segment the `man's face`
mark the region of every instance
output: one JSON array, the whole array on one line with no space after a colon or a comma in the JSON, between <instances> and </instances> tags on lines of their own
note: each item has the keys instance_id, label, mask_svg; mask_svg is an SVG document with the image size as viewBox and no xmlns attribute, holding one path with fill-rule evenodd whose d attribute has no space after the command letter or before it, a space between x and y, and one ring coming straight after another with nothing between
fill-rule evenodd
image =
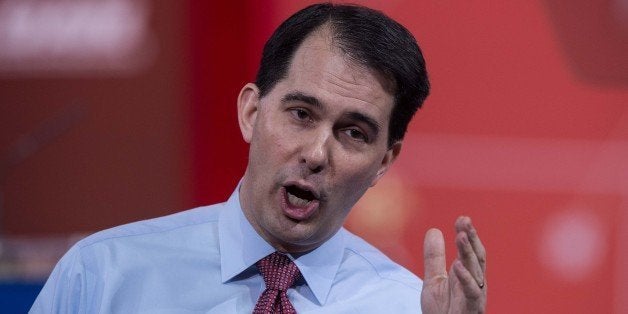
<instances>
[{"instance_id":1,"label":"man's face","mask_svg":"<svg viewBox=\"0 0 628 314\"><path fill-rule=\"evenodd\" d=\"M249 162L240 191L240 198L245 215L259 234L279 251L304 252L318 247L340 228L353 205L384 173L398 154L401 144L397 143L391 149L387 145L389 119L393 104L393 96L381 85L384 81L373 71L353 62L340 50L332 46L328 30L324 28L312 33L295 53L286 78L278 82L266 96L259 98L259 91L255 85L249 84L243 88L238 101L239 120L244 139L250 143Z\"/></svg>"}]
</instances>

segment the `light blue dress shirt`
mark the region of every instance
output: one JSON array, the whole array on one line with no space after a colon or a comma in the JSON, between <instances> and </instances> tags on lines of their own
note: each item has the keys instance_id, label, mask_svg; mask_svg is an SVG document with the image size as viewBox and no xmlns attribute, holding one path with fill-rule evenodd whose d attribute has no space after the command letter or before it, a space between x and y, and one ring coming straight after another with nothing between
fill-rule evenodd
<instances>
[{"instance_id":1,"label":"light blue dress shirt","mask_svg":"<svg viewBox=\"0 0 628 314\"><path fill-rule=\"evenodd\" d=\"M255 231L242 213L237 188L227 202L198 208L159 218L124 225L100 232L81 240L68 251L56 266L32 307L29 313L251 313L264 288L264 283L254 264L260 259L274 251ZM303 275L304 281L288 291L288 296L298 313L420 313L420 294L422 283L416 276L393 262L366 242L342 228L329 240L317 249L293 259Z\"/></svg>"}]
</instances>

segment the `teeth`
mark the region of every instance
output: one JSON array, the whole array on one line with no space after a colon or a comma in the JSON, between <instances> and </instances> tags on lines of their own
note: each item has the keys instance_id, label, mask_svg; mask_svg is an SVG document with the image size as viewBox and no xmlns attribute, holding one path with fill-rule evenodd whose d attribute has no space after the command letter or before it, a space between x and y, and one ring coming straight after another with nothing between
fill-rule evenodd
<instances>
[{"instance_id":1,"label":"teeth","mask_svg":"<svg viewBox=\"0 0 628 314\"><path fill-rule=\"evenodd\" d=\"M295 206L302 207L308 205L310 202L310 200L300 198L290 193L286 193L288 194L288 200L291 204Z\"/></svg>"}]
</instances>

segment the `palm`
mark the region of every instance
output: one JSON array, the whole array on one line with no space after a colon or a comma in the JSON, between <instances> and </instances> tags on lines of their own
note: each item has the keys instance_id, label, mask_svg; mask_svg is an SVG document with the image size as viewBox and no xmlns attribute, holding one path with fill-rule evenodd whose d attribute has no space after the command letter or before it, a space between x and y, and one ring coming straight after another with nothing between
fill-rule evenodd
<instances>
[{"instance_id":1,"label":"palm","mask_svg":"<svg viewBox=\"0 0 628 314\"><path fill-rule=\"evenodd\" d=\"M421 298L422 313L429 314L470 313L484 313L486 302L486 289L484 285L485 255L484 249L475 231L468 232L472 227L467 217L457 220L456 228L459 233L457 240L459 251L459 257L451 266L448 273L445 272L445 248L444 241L441 231L434 229L430 230L426 235L424 252L425 256L425 278ZM473 244L462 239L467 236L472 239ZM481 287L476 278L481 276ZM460 236L460 231L466 234Z\"/></svg>"},{"instance_id":2,"label":"palm","mask_svg":"<svg viewBox=\"0 0 628 314\"><path fill-rule=\"evenodd\" d=\"M444 276L433 278L428 281L424 281L421 296L421 301L423 313L448 313L449 305L452 293L450 290L450 286L448 278Z\"/></svg>"}]
</instances>

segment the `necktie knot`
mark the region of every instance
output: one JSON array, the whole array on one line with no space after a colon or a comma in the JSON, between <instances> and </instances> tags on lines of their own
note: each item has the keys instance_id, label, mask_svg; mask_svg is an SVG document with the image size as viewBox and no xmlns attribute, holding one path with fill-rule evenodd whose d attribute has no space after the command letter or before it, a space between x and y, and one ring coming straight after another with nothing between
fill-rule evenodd
<instances>
[{"instance_id":1,"label":"necktie knot","mask_svg":"<svg viewBox=\"0 0 628 314\"><path fill-rule=\"evenodd\" d=\"M255 314L297 314L287 295L287 291L301 275L299 270L293 261L287 256L278 252L274 252L256 263L267 287L259 298L253 312Z\"/></svg>"},{"instance_id":2,"label":"necktie knot","mask_svg":"<svg viewBox=\"0 0 628 314\"><path fill-rule=\"evenodd\" d=\"M268 289L285 291L293 285L300 275L300 271L293 261L287 256L278 252L275 252L258 261L256 265L261 273L267 288Z\"/></svg>"}]
</instances>

